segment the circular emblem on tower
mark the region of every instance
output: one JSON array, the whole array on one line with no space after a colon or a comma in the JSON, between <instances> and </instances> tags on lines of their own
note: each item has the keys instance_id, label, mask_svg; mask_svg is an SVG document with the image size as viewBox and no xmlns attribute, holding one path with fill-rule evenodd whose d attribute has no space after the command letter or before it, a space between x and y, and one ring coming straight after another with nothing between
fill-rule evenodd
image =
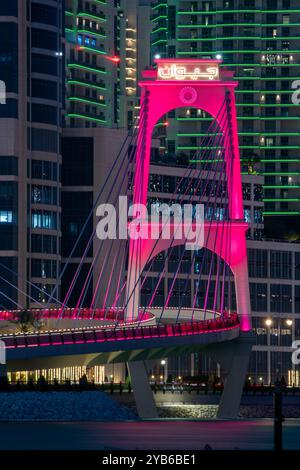
<instances>
[{"instance_id":1,"label":"circular emblem on tower","mask_svg":"<svg viewBox=\"0 0 300 470\"><path fill-rule=\"evenodd\" d=\"M180 92L179 97L180 95L180 100L185 104L191 104L195 102L197 98L197 92L194 88L190 86L186 86L181 89Z\"/></svg>"}]
</instances>

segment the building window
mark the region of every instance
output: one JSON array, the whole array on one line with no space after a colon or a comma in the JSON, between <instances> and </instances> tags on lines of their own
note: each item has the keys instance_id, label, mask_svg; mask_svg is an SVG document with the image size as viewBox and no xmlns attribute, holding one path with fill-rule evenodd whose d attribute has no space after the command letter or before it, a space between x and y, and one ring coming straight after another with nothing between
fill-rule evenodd
<instances>
[{"instance_id":1,"label":"building window","mask_svg":"<svg viewBox=\"0 0 300 470\"><path fill-rule=\"evenodd\" d=\"M5 81L6 87L6 91L16 93L18 92L18 27L16 23L1 22L1 31L0 54L1 80ZM2 9L4 1L0 1L1 7ZM2 104L1 108L5 106ZM7 3L12 3L10 2L4 2Z\"/></svg>"},{"instance_id":2,"label":"building window","mask_svg":"<svg viewBox=\"0 0 300 470\"><path fill-rule=\"evenodd\" d=\"M48 5L44 5L37 3L32 3L31 8L31 21L33 22L52 25L53 26L57 26L58 24L58 11L56 6L56 8Z\"/></svg>"},{"instance_id":3,"label":"building window","mask_svg":"<svg viewBox=\"0 0 300 470\"><path fill-rule=\"evenodd\" d=\"M290 22L290 15L284 14L282 18L283 25L284 24L289 24Z\"/></svg>"},{"instance_id":4,"label":"building window","mask_svg":"<svg viewBox=\"0 0 300 470\"><path fill-rule=\"evenodd\" d=\"M39 79L32 79L32 97L39 98L49 99L53 100L57 100L58 98L58 85L56 81L45 80Z\"/></svg>"},{"instance_id":5,"label":"building window","mask_svg":"<svg viewBox=\"0 0 300 470\"><path fill-rule=\"evenodd\" d=\"M52 186L43 186L33 185L31 189L31 199L32 203L37 204L43 204L56 205L58 201L57 194L57 188Z\"/></svg>"},{"instance_id":6,"label":"building window","mask_svg":"<svg viewBox=\"0 0 300 470\"><path fill-rule=\"evenodd\" d=\"M34 253L43 253L56 254L58 253L57 246L57 237L50 235L33 234L31 237L31 252Z\"/></svg>"},{"instance_id":7,"label":"building window","mask_svg":"<svg viewBox=\"0 0 300 470\"><path fill-rule=\"evenodd\" d=\"M0 105L0 118L18 118L18 100L9 98L7 100L6 98L6 103ZM0 63L1 65L1 61Z\"/></svg>"},{"instance_id":8,"label":"building window","mask_svg":"<svg viewBox=\"0 0 300 470\"><path fill-rule=\"evenodd\" d=\"M254 223L260 224L263 223L263 208L261 207L254 207Z\"/></svg>"},{"instance_id":9,"label":"building window","mask_svg":"<svg viewBox=\"0 0 300 470\"><path fill-rule=\"evenodd\" d=\"M252 249L250 248L248 251L248 258L249 276L252 277L264 278L268 277L268 250Z\"/></svg>"},{"instance_id":10,"label":"building window","mask_svg":"<svg viewBox=\"0 0 300 470\"><path fill-rule=\"evenodd\" d=\"M57 126L59 123L58 109L56 107L48 105L42 104L33 103L32 106L32 114L31 118L32 122L49 124Z\"/></svg>"},{"instance_id":11,"label":"building window","mask_svg":"<svg viewBox=\"0 0 300 470\"><path fill-rule=\"evenodd\" d=\"M13 175L17 176L18 174L18 161L17 157L11 156L0 156L0 175Z\"/></svg>"},{"instance_id":12,"label":"building window","mask_svg":"<svg viewBox=\"0 0 300 470\"><path fill-rule=\"evenodd\" d=\"M260 312L266 312L267 310L267 284L255 283L250 283L250 289L251 307L253 311Z\"/></svg>"},{"instance_id":13,"label":"building window","mask_svg":"<svg viewBox=\"0 0 300 470\"><path fill-rule=\"evenodd\" d=\"M0 210L0 224L8 224L12 223L13 218L12 217L12 211L10 211Z\"/></svg>"},{"instance_id":14,"label":"building window","mask_svg":"<svg viewBox=\"0 0 300 470\"><path fill-rule=\"evenodd\" d=\"M274 279L291 279L292 271L292 256L291 252L283 251L270 251L270 277Z\"/></svg>"},{"instance_id":15,"label":"building window","mask_svg":"<svg viewBox=\"0 0 300 470\"><path fill-rule=\"evenodd\" d=\"M33 210L32 213L32 227L33 229L38 228L42 229L55 230L57 229L57 216L58 214L56 212L46 211Z\"/></svg>"},{"instance_id":16,"label":"building window","mask_svg":"<svg viewBox=\"0 0 300 470\"><path fill-rule=\"evenodd\" d=\"M57 153L59 148L58 143L59 134L57 132L43 129L31 128L31 150L36 151L42 151L46 152Z\"/></svg>"},{"instance_id":17,"label":"building window","mask_svg":"<svg viewBox=\"0 0 300 470\"><path fill-rule=\"evenodd\" d=\"M59 50L58 49L58 34L54 32L42 29L40 29L32 28L32 42L31 46L35 48L44 49L55 51Z\"/></svg>"},{"instance_id":18,"label":"building window","mask_svg":"<svg viewBox=\"0 0 300 470\"><path fill-rule=\"evenodd\" d=\"M271 284L270 289L270 304L271 312L291 313L292 309L292 296L291 285Z\"/></svg>"},{"instance_id":19,"label":"building window","mask_svg":"<svg viewBox=\"0 0 300 470\"><path fill-rule=\"evenodd\" d=\"M244 221L248 223L252 222L251 221L251 210L250 208L246 208L245 206L244 211Z\"/></svg>"},{"instance_id":20,"label":"building window","mask_svg":"<svg viewBox=\"0 0 300 470\"><path fill-rule=\"evenodd\" d=\"M58 172L57 163L53 162L46 161L40 160L32 160L31 165L31 178L38 179L57 181L58 177Z\"/></svg>"},{"instance_id":21,"label":"building window","mask_svg":"<svg viewBox=\"0 0 300 470\"><path fill-rule=\"evenodd\" d=\"M32 72L50 75L57 76L58 72L58 66L57 59L58 58L47 55L33 53L32 56Z\"/></svg>"},{"instance_id":22,"label":"building window","mask_svg":"<svg viewBox=\"0 0 300 470\"><path fill-rule=\"evenodd\" d=\"M57 275L57 264L56 260L31 259L31 276L33 277L48 278L52 278L56 279Z\"/></svg>"}]
</instances>

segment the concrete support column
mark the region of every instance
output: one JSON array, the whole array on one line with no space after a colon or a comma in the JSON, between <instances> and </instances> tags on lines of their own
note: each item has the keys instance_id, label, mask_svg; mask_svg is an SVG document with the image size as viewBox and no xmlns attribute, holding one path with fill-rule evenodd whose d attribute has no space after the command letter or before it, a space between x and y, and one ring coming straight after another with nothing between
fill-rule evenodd
<instances>
[{"instance_id":1,"label":"concrete support column","mask_svg":"<svg viewBox=\"0 0 300 470\"><path fill-rule=\"evenodd\" d=\"M153 393L150 386L148 377L144 361L134 361L132 362L128 362L128 368L131 380L132 386L137 408L138 414L140 418L145 419L154 418L152 419L158 418L158 415Z\"/></svg>"},{"instance_id":2,"label":"concrete support column","mask_svg":"<svg viewBox=\"0 0 300 470\"><path fill-rule=\"evenodd\" d=\"M241 246L241 250L245 251L245 255L240 263L232 269L234 276L235 290L237 307L237 311L239 318L242 331L250 331L252 327L251 320L250 294L249 289L248 268L246 250L246 244L243 240L243 246Z\"/></svg>"},{"instance_id":3,"label":"concrete support column","mask_svg":"<svg viewBox=\"0 0 300 470\"><path fill-rule=\"evenodd\" d=\"M0 378L7 377L7 365L5 364L0 364Z\"/></svg>"},{"instance_id":4,"label":"concrete support column","mask_svg":"<svg viewBox=\"0 0 300 470\"><path fill-rule=\"evenodd\" d=\"M237 419L246 376L248 364L253 343L253 335L250 333L241 333L241 336L230 345L225 346L220 350L222 358L221 363L224 362L225 368L227 375L225 382L224 390L222 394L217 414L217 418L222 419Z\"/></svg>"}]
</instances>

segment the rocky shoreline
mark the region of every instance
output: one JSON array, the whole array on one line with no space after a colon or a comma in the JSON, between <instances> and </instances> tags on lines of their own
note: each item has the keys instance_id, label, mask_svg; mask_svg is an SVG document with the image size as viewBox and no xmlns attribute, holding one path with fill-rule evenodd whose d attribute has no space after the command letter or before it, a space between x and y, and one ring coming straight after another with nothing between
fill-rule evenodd
<instances>
[{"instance_id":1,"label":"rocky shoreline","mask_svg":"<svg viewBox=\"0 0 300 470\"><path fill-rule=\"evenodd\" d=\"M101 392L86 392L29 392L1 393L0 408L0 421L86 421L105 420L112 421L137 420L136 413L126 407L119 404L108 395Z\"/></svg>"},{"instance_id":2,"label":"rocky shoreline","mask_svg":"<svg viewBox=\"0 0 300 470\"><path fill-rule=\"evenodd\" d=\"M114 421L139 420L134 401L125 404L120 403L109 395L98 391L84 391L80 392L19 392L9 393L1 392L0 409L0 421ZM218 404L212 404L158 403L158 413L161 418L194 419L216 419ZM240 407L239 417L243 419L274 418L273 406L269 404L247 404ZM300 406L296 404L285 404L283 408L283 415L287 418L300 418Z\"/></svg>"}]
</instances>

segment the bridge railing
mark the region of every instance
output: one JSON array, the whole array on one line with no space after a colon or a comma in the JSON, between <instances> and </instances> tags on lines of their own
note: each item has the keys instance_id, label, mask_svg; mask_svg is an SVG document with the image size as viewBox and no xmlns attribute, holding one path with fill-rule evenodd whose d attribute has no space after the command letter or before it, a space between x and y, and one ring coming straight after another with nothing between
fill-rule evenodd
<instances>
[{"instance_id":1,"label":"bridge railing","mask_svg":"<svg viewBox=\"0 0 300 470\"><path fill-rule=\"evenodd\" d=\"M0 337L5 343L7 349L65 345L101 342L132 340L165 337L183 336L207 333L235 328L239 326L238 314L231 314L225 318L224 317L202 321L189 322L163 325L141 326L137 328L132 328L106 329L94 327L94 328L66 330L60 331L34 333L3 335Z\"/></svg>"}]
</instances>

